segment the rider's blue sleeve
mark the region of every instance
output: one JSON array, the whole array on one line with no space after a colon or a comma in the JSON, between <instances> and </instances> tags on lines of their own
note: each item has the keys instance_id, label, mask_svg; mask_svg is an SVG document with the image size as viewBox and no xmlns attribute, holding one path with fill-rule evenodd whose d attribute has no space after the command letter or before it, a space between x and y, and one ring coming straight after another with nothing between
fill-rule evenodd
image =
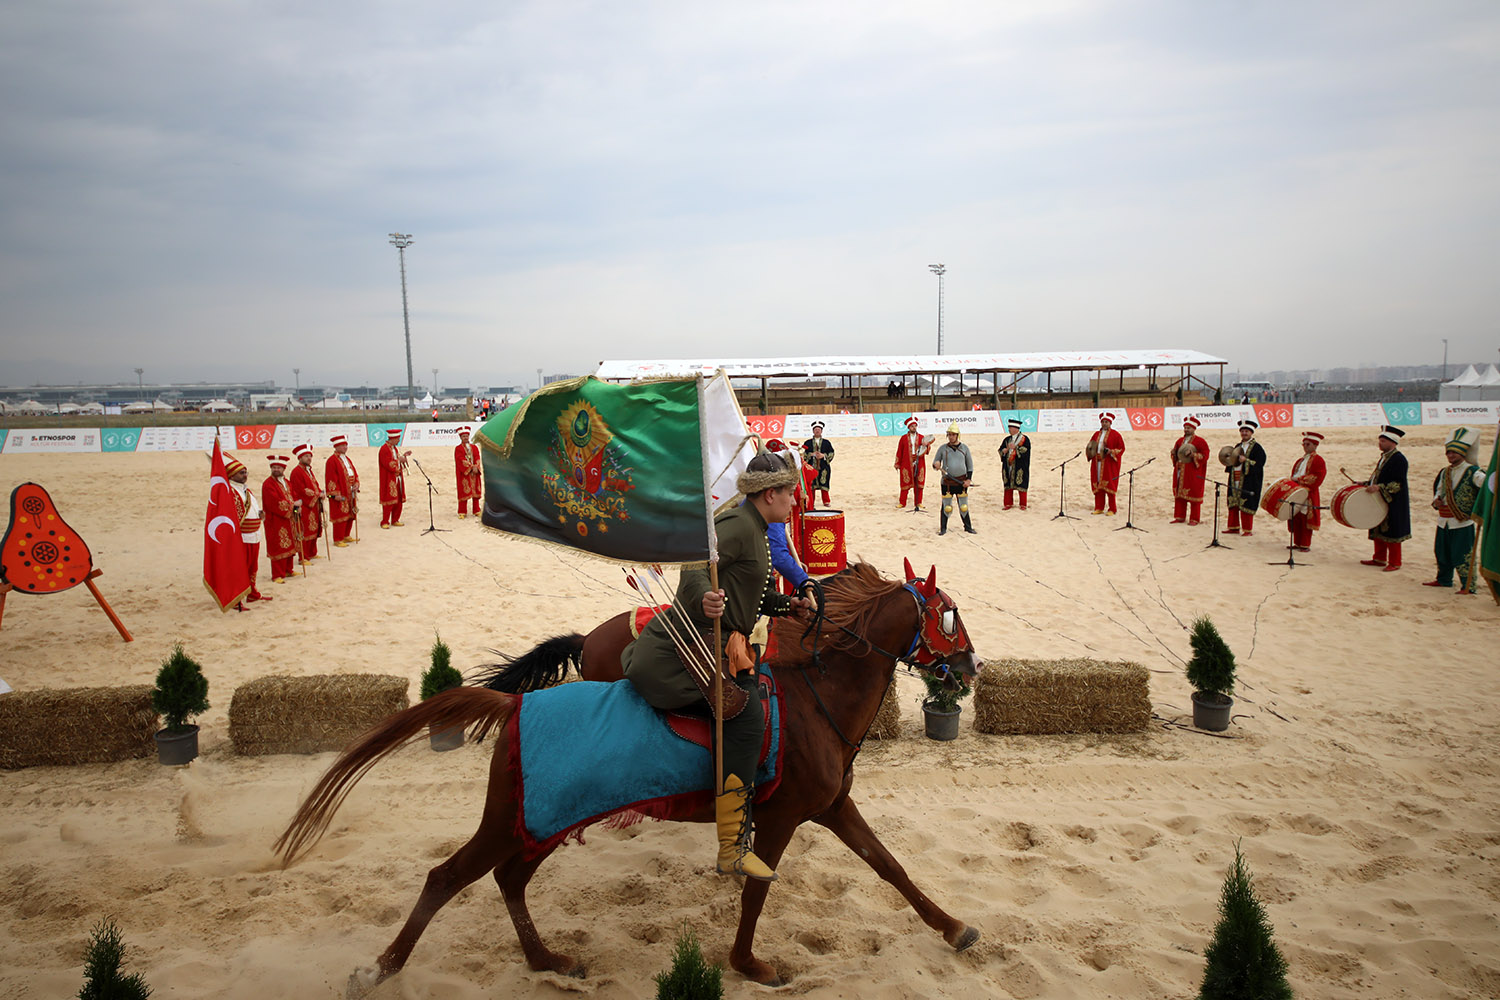
<instances>
[{"instance_id":1,"label":"rider's blue sleeve","mask_svg":"<svg viewBox=\"0 0 1500 1000\"><path fill-rule=\"evenodd\" d=\"M790 550L785 523L768 524L767 533L770 547L772 566L779 573L797 590L809 579L807 572L798 562Z\"/></svg>"}]
</instances>

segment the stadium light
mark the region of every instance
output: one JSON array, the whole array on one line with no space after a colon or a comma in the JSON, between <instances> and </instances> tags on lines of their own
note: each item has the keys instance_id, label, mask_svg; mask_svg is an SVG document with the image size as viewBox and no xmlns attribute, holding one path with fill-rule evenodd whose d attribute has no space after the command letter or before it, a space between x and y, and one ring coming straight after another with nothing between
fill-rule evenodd
<instances>
[{"instance_id":1,"label":"stadium light","mask_svg":"<svg viewBox=\"0 0 1500 1000\"><path fill-rule=\"evenodd\" d=\"M413 240L411 234L391 233L389 243L397 248L400 262L400 268L403 308L403 320L405 335L406 363L408 382L408 413L415 409L414 391L412 384L414 379L413 375L406 280L404 261L404 250L412 244Z\"/></svg>"},{"instance_id":2,"label":"stadium light","mask_svg":"<svg viewBox=\"0 0 1500 1000\"><path fill-rule=\"evenodd\" d=\"M941 355L943 351L943 300L945 267L943 263L928 264L930 270L938 277L938 301L937 324L937 354Z\"/></svg>"}]
</instances>

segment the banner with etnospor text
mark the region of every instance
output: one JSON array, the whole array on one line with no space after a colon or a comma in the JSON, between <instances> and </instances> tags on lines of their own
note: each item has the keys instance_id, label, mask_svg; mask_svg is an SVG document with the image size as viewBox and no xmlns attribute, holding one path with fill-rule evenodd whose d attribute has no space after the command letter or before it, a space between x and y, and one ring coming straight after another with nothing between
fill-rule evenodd
<instances>
[{"instance_id":1,"label":"banner with etnospor text","mask_svg":"<svg viewBox=\"0 0 1500 1000\"><path fill-rule=\"evenodd\" d=\"M100 429L96 428L78 429L18 429L6 431L4 454L47 452L101 452Z\"/></svg>"},{"instance_id":2,"label":"banner with etnospor text","mask_svg":"<svg viewBox=\"0 0 1500 1000\"><path fill-rule=\"evenodd\" d=\"M1500 417L1500 402L1466 401L1432 401L1421 404L1422 422L1426 424L1451 425L1465 424L1486 425L1495 423Z\"/></svg>"}]
</instances>

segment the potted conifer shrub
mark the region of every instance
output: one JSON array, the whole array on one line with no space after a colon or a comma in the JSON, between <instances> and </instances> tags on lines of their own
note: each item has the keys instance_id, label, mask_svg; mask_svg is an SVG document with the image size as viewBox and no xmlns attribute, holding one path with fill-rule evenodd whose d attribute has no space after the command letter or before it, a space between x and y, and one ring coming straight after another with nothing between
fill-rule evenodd
<instances>
[{"instance_id":1,"label":"potted conifer shrub","mask_svg":"<svg viewBox=\"0 0 1500 1000\"><path fill-rule=\"evenodd\" d=\"M167 765L187 764L197 757L199 726L188 723L188 719L205 711L210 707L207 697L208 684L199 664L187 656L180 642L174 645L172 653L163 663L157 675L152 697L153 708L163 717L166 726L155 734L160 764Z\"/></svg>"},{"instance_id":2,"label":"potted conifer shrub","mask_svg":"<svg viewBox=\"0 0 1500 1000\"><path fill-rule=\"evenodd\" d=\"M961 711L960 701L971 693L971 688L966 678L951 671L944 665L939 674L924 671L920 674L929 695L922 702L925 732L929 739L946 741L955 739L958 734Z\"/></svg>"},{"instance_id":3,"label":"potted conifer shrub","mask_svg":"<svg viewBox=\"0 0 1500 1000\"><path fill-rule=\"evenodd\" d=\"M685 925L675 944L673 962L671 969L652 977L657 986L656 1000L723 1000L722 965L707 963L694 933Z\"/></svg>"},{"instance_id":4,"label":"potted conifer shrub","mask_svg":"<svg viewBox=\"0 0 1500 1000\"><path fill-rule=\"evenodd\" d=\"M1231 696L1234 689L1235 669L1234 655L1207 616L1201 616L1193 622L1190 639L1193 654L1186 667L1186 676L1194 690L1192 696L1194 726L1210 731L1222 731L1228 728L1233 701Z\"/></svg>"},{"instance_id":5,"label":"potted conifer shrub","mask_svg":"<svg viewBox=\"0 0 1500 1000\"><path fill-rule=\"evenodd\" d=\"M1228 872L1221 892L1220 915L1212 940L1205 950L1205 968L1198 1000L1292 1000L1293 994L1287 978L1288 964L1273 940L1271 925L1263 905L1255 895L1249 871L1237 842L1234 863Z\"/></svg>"},{"instance_id":6,"label":"potted conifer shrub","mask_svg":"<svg viewBox=\"0 0 1500 1000\"><path fill-rule=\"evenodd\" d=\"M421 677L420 699L424 701L442 692L462 685L463 679L461 673L451 665L451 650L439 637L435 635L435 641L430 654L430 664ZM442 752L463 747L465 740L464 728L460 726L444 730L429 729L430 745L434 751Z\"/></svg>"},{"instance_id":7,"label":"potted conifer shrub","mask_svg":"<svg viewBox=\"0 0 1500 1000\"><path fill-rule=\"evenodd\" d=\"M77 996L79 1000L147 1000L152 992L139 973L125 975L121 971L125 950L121 933L111 918L104 918L92 929L90 943L85 953L85 981Z\"/></svg>"}]
</instances>

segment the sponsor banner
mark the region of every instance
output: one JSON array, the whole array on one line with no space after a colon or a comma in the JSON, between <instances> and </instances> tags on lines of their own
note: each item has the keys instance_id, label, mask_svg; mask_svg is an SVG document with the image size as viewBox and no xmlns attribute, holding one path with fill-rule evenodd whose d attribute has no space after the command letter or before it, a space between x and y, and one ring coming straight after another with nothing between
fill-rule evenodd
<instances>
[{"instance_id":1,"label":"sponsor banner","mask_svg":"<svg viewBox=\"0 0 1500 1000\"><path fill-rule=\"evenodd\" d=\"M884 414L879 416L890 417L895 429L888 431L881 429L882 425L877 421L877 433L901 434L906 432L905 420L914 415L918 419L918 431L924 435L933 434L942 436L952 424L956 423L961 433L987 434L996 432L998 418L997 411L945 411Z\"/></svg>"},{"instance_id":2,"label":"sponsor banner","mask_svg":"<svg viewBox=\"0 0 1500 1000\"><path fill-rule=\"evenodd\" d=\"M1037 431L1038 411L1030 410L1005 409L996 411L998 432L1004 435L1010 434L1009 421L1013 419L1019 419L1022 425L1021 430L1024 434Z\"/></svg>"},{"instance_id":3,"label":"sponsor banner","mask_svg":"<svg viewBox=\"0 0 1500 1000\"><path fill-rule=\"evenodd\" d=\"M1185 417L1192 416L1199 420L1201 429L1237 429L1239 422L1246 419L1258 419L1254 407L1247 405L1234 405L1213 407L1167 407L1164 414L1165 430L1180 430Z\"/></svg>"},{"instance_id":4,"label":"sponsor banner","mask_svg":"<svg viewBox=\"0 0 1500 1000\"><path fill-rule=\"evenodd\" d=\"M404 430L407 425L403 423L371 423L364 426L367 433L368 446L377 448L385 444L388 439L387 431L391 429Z\"/></svg>"},{"instance_id":5,"label":"sponsor banner","mask_svg":"<svg viewBox=\"0 0 1500 1000\"><path fill-rule=\"evenodd\" d=\"M306 443L316 448L331 448L331 438L336 435L345 435L352 446L366 439L366 424L337 424L331 423L306 425L277 425L270 447L280 452L287 453L295 446Z\"/></svg>"},{"instance_id":6,"label":"sponsor banner","mask_svg":"<svg viewBox=\"0 0 1500 1000\"><path fill-rule=\"evenodd\" d=\"M1414 402L1388 403L1382 404L1385 414L1387 424L1399 426L1418 425L1422 424L1422 403Z\"/></svg>"},{"instance_id":7,"label":"sponsor banner","mask_svg":"<svg viewBox=\"0 0 1500 1000\"><path fill-rule=\"evenodd\" d=\"M1142 431L1153 430L1162 430L1165 426L1165 408L1127 408L1130 429Z\"/></svg>"},{"instance_id":8,"label":"sponsor banner","mask_svg":"<svg viewBox=\"0 0 1500 1000\"><path fill-rule=\"evenodd\" d=\"M1261 428L1289 428L1293 426L1293 406L1289 403L1259 403L1253 407L1255 414L1255 418L1259 423Z\"/></svg>"},{"instance_id":9,"label":"sponsor banner","mask_svg":"<svg viewBox=\"0 0 1500 1000\"><path fill-rule=\"evenodd\" d=\"M817 414L789 414L785 419L785 433L800 442L812 437L811 424L815 419L824 421L823 436L830 439L872 436L876 435L875 424L871 414Z\"/></svg>"},{"instance_id":10,"label":"sponsor banner","mask_svg":"<svg viewBox=\"0 0 1500 1000\"><path fill-rule=\"evenodd\" d=\"M100 429L96 428L81 429L14 429L6 432L5 453L33 452L101 452Z\"/></svg>"},{"instance_id":11,"label":"sponsor banner","mask_svg":"<svg viewBox=\"0 0 1500 1000\"><path fill-rule=\"evenodd\" d=\"M1500 402L1465 401L1429 401L1421 404L1421 422L1427 424L1439 424L1444 425L1467 424L1480 425L1494 423L1500 418Z\"/></svg>"},{"instance_id":12,"label":"sponsor banner","mask_svg":"<svg viewBox=\"0 0 1500 1000\"><path fill-rule=\"evenodd\" d=\"M234 426L149 426L140 428L140 438L135 450L139 452L167 452L196 451L211 452L216 434L221 437L221 447L228 447L228 443L236 440Z\"/></svg>"},{"instance_id":13,"label":"sponsor banner","mask_svg":"<svg viewBox=\"0 0 1500 1000\"><path fill-rule=\"evenodd\" d=\"M411 423L404 425L405 431L400 442L404 446L437 446L446 445L450 448L459 444L458 428L466 426L475 428L474 424L464 421L451 422ZM380 443L384 443L384 437Z\"/></svg>"},{"instance_id":14,"label":"sponsor banner","mask_svg":"<svg viewBox=\"0 0 1500 1000\"><path fill-rule=\"evenodd\" d=\"M1294 426L1302 428L1380 426L1386 424L1386 413L1381 403L1349 403L1345 404L1294 404Z\"/></svg>"},{"instance_id":15,"label":"sponsor banner","mask_svg":"<svg viewBox=\"0 0 1500 1000\"><path fill-rule=\"evenodd\" d=\"M750 432L760 436L763 440L778 439L783 436L786 420L784 415L776 414L760 415L747 415L746 420L747 426Z\"/></svg>"},{"instance_id":16,"label":"sponsor banner","mask_svg":"<svg viewBox=\"0 0 1500 1000\"><path fill-rule=\"evenodd\" d=\"M235 447L242 449L268 450L272 448L277 425L271 424L263 425L238 425L235 429Z\"/></svg>"},{"instance_id":17,"label":"sponsor banner","mask_svg":"<svg viewBox=\"0 0 1500 1000\"><path fill-rule=\"evenodd\" d=\"M101 430L100 436L102 452L133 452L137 450L138 443L141 437L143 428L137 427L124 427L120 428L105 428Z\"/></svg>"},{"instance_id":18,"label":"sponsor banner","mask_svg":"<svg viewBox=\"0 0 1500 1000\"><path fill-rule=\"evenodd\" d=\"M1038 431L1043 433L1052 432L1075 432L1086 431L1092 433L1100 428L1100 415L1104 413L1114 413L1112 428L1121 432L1130 429L1129 422L1126 418L1127 410L1123 408L1078 409L1068 408L1066 409L1043 409L1038 412Z\"/></svg>"}]
</instances>

